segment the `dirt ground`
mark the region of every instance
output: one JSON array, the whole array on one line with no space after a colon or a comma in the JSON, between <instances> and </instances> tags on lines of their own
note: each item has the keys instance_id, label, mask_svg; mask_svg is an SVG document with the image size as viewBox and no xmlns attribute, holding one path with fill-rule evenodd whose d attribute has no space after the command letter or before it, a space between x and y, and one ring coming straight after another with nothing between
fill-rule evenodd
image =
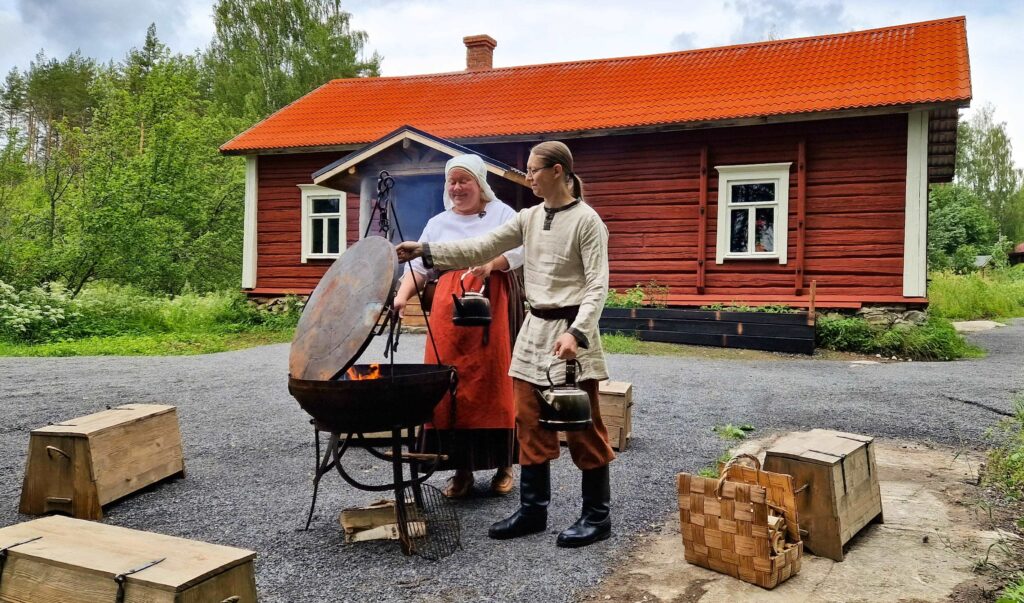
<instances>
[{"instance_id":1,"label":"dirt ground","mask_svg":"<svg viewBox=\"0 0 1024 603\"><path fill-rule=\"evenodd\" d=\"M994 527L1002 521L993 515L976 483L981 458L976 454L917 443L876 440L876 461L878 465L885 523L866 526L850 543L843 563L805 553L800 574L769 591L685 562L677 514L659 534L650 535L632 551L628 560L583 599L628 602L712 603L717 602L853 602L992 601L999 583L973 571L974 565L986 559L998 565L1007 544L1016 544L1017 536ZM770 446L770 440L746 443L739 452L761 451Z\"/></svg>"}]
</instances>

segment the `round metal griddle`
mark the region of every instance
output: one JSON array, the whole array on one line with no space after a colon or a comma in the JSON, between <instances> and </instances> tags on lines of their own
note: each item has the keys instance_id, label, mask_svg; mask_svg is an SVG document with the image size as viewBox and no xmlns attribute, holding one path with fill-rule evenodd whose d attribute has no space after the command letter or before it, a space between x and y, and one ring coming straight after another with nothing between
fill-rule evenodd
<instances>
[{"instance_id":1,"label":"round metal griddle","mask_svg":"<svg viewBox=\"0 0 1024 603\"><path fill-rule=\"evenodd\" d=\"M297 326L290 351L289 370L291 377L306 380L331 380L354 364L369 343L382 313L389 305L394 288L401 273L393 245L383 237L369 236L349 247L325 274L311 295Z\"/></svg>"}]
</instances>

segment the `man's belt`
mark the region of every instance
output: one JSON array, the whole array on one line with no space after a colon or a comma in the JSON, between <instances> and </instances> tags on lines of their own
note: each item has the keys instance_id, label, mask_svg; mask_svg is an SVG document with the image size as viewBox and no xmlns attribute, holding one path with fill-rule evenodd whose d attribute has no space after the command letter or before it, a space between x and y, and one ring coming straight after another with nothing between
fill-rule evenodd
<instances>
[{"instance_id":1,"label":"man's belt","mask_svg":"<svg viewBox=\"0 0 1024 603\"><path fill-rule=\"evenodd\" d=\"M530 313L539 318L547 320L567 319L571 325L575 321L580 307L579 305L556 308L541 309L537 308L531 308Z\"/></svg>"},{"instance_id":2,"label":"man's belt","mask_svg":"<svg viewBox=\"0 0 1024 603\"><path fill-rule=\"evenodd\" d=\"M534 308L530 308L530 313L538 318L549 320L566 319L570 327L568 330L576 339L579 347L586 349L589 348L589 342L586 336L580 331L572 327L577 317L580 306L576 305L557 308L542 309Z\"/></svg>"}]
</instances>

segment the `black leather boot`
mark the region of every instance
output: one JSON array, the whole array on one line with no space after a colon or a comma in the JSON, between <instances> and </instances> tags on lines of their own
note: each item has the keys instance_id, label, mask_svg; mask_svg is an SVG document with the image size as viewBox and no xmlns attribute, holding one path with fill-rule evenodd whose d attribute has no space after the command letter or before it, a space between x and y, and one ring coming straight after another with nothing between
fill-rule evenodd
<instances>
[{"instance_id":1,"label":"black leather boot","mask_svg":"<svg viewBox=\"0 0 1024 603\"><path fill-rule=\"evenodd\" d=\"M492 525L489 530L489 537L495 539L509 539L544 531L547 526L547 510L550 500L550 474L549 463L521 466L520 492L521 504L519 509L509 517Z\"/></svg>"},{"instance_id":2,"label":"black leather boot","mask_svg":"<svg viewBox=\"0 0 1024 603\"><path fill-rule=\"evenodd\" d=\"M582 513L580 518L570 527L560 533L555 544L560 547L572 548L585 546L601 540L607 539L611 533L609 465L598 468L583 471L582 480Z\"/></svg>"}]
</instances>

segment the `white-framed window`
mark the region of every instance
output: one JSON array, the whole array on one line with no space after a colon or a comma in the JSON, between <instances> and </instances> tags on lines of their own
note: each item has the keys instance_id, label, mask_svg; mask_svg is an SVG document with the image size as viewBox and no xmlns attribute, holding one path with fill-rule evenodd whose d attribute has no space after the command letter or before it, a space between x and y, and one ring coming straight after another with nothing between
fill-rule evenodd
<instances>
[{"instance_id":1,"label":"white-framed window","mask_svg":"<svg viewBox=\"0 0 1024 603\"><path fill-rule=\"evenodd\" d=\"M777 259L780 264L787 264L788 206L789 176L791 162L781 163L723 166L716 166L719 176L716 263L720 264L732 259Z\"/></svg>"},{"instance_id":2,"label":"white-framed window","mask_svg":"<svg viewBox=\"0 0 1024 603\"><path fill-rule=\"evenodd\" d=\"M311 259L335 259L344 252L346 245L345 235L346 231L346 196L344 192L309 184L298 185L301 190L301 244L302 252L301 261L304 263Z\"/></svg>"}]
</instances>

